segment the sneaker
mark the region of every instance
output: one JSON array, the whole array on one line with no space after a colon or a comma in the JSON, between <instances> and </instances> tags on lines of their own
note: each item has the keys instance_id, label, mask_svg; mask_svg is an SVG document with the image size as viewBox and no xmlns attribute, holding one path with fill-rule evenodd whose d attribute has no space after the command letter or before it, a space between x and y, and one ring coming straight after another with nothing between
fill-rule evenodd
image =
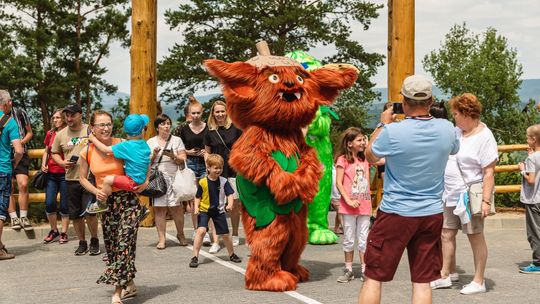
<instances>
[{"instance_id":1,"label":"sneaker","mask_svg":"<svg viewBox=\"0 0 540 304\"><path fill-rule=\"evenodd\" d=\"M18 231L22 228L20 220L18 217L13 217L15 218L11 218L11 229Z\"/></svg>"},{"instance_id":2,"label":"sneaker","mask_svg":"<svg viewBox=\"0 0 540 304\"><path fill-rule=\"evenodd\" d=\"M95 214L105 212L109 210L108 206L106 202L98 201L88 205L86 209L86 213L91 214Z\"/></svg>"},{"instance_id":3,"label":"sneaker","mask_svg":"<svg viewBox=\"0 0 540 304\"><path fill-rule=\"evenodd\" d=\"M240 242L239 236L232 236L232 243L234 247L239 246Z\"/></svg>"},{"instance_id":4,"label":"sneaker","mask_svg":"<svg viewBox=\"0 0 540 304\"><path fill-rule=\"evenodd\" d=\"M20 219L20 223L23 230L28 231L32 231L33 229L33 228L30 221L27 217L21 217Z\"/></svg>"},{"instance_id":5,"label":"sneaker","mask_svg":"<svg viewBox=\"0 0 540 304\"><path fill-rule=\"evenodd\" d=\"M460 292L460 293L464 295L468 295L480 293L485 293L486 291L485 281L484 283L483 281L481 285L473 281L472 282L464 286L463 287Z\"/></svg>"},{"instance_id":6,"label":"sneaker","mask_svg":"<svg viewBox=\"0 0 540 304\"><path fill-rule=\"evenodd\" d=\"M65 233L60 233L59 242L59 244L64 244L68 242L68 235Z\"/></svg>"},{"instance_id":7,"label":"sneaker","mask_svg":"<svg viewBox=\"0 0 540 304\"><path fill-rule=\"evenodd\" d=\"M141 211L139 218L139 222L142 222L150 213L150 211L146 206L142 206Z\"/></svg>"},{"instance_id":8,"label":"sneaker","mask_svg":"<svg viewBox=\"0 0 540 304\"><path fill-rule=\"evenodd\" d=\"M98 255L101 253L99 245L99 240L96 238L91 238L90 243L89 255L92 256Z\"/></svg>"},{"instance_id":9,"label":"sneaker","mask_svg":"<svg viewBox=\"0 0 540 304\"><path fill-rule=\"evenodd\" d=\"M9 253L4 245L0 250L0 260L3 260L12 259L16 256L13 254Z\"/></svg>"},{"instance_id":10,"label":"sneaker","mask_svg":"<svg viewBox=\"0 0 540 304\"><path fill-rule=\"evenodd\" d=\"M531 263L531 264L525 267L520 267L519 271L520 273L529 274L540 274L540 266L537 266Z\"/></svg>"},{"instance_id":11,"label":"sneaker","mask_svg":"<svg viewBox=\"0 0 540 304\"><path fill-rule=\"evenodd\" d=\"M217 243L213 243L208 252L212 254L218 253L221 248L219 244Z\"/></svg>"},{"instance_id":12,"label":"sneaker","mask_svg":"<svg viewBox=\"0 0 540 304\"><path fill-rule=\"evenodd\" d=\"M459 273L450 273L449 278L450 276L451 282L459 282Z\"/></svg>"},{"instance_id":13,"label":"sneaker","mask_svg":"<svg viewBox=\"0 0 540 304\"><path fill-rule=\"evenodd\" d=\"M60 236L60 233L56 230L50 230L50 231L46 237L44 238L44 242L45 244L53 242Z\"/></svg>"},{"instance_id":14,"label":"sneaker","mask_svg":"<svg viewBox=\"0 0 540 304\"><path fill-rule=\"evenodd\" d=\"M80 240L79 243L79 245L75 252L76 257L77 256L80 256L85 255L88 251L88 246L86 241Z\"/></svg>"},{"instance_id":15,"label":"sneaker","mask_svg":"<svg viewBox=\"0 0 540 304\"><path fill-rule=\"evenodd\" d=\"M344 269L343 270L343 275L342 275L338 277L337 282L344 283L351 282L349 281L354 280L354 273L346 268Z\"/></svg>"},{"instance_id":16,"label":"sneaker","mask_svg":"<svg viewBox=\"0 0 540 304\"><path fill-rule=\"evenodd\" d=\"M235 263L241 263L241 259L234 253L233 252L230 256L230 261L234 262Z\"/></svg>"},{"instance_id":17,"label":"sneaker","mask_svg":"<svg viewBox=\"0 0 540 304\"><path fill-rule=\"evenodd\" d=\"M451 277L449 276L446 278L440 278L436 280L430 282L430 285L431 289L435 289L448 288L452 286L452 284Z\"/></svg>"},{"instance_id":18,"label":"sneaker","mask_svg":"<svg viewBox=\"0 0 540 304\"><path fill-rule=\"evenodd\" d=\"M211 242L210 237L208 233L206 233L203 239L203 246L210 246L211 244Z\"/></svg>"},{"instance_id":19,"label":"sneaker","mask_svg":"<svg viewBox=\"0 0 540 304\"><path fill-rule=\"evenodd\" d=\"M193 256L189 264L189 267L193 268L197 268L198 266L198 257L194 256L194 258Z\"/></svg>"}]
</instances>

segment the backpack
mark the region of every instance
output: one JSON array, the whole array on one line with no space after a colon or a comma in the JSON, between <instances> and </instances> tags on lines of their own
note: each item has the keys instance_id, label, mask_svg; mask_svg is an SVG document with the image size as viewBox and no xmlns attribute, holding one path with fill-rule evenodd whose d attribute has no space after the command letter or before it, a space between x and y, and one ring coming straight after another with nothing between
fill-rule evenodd
<instances>
[{"instance_id":1,"label":"backpack","mask_svg":"<svg viewBox=\"0 0 540 304\"><path fill-rule=\"evenodd\" d=\"M4 128L7 124L9 121L11 117L10 115L2 114L1 118L0 119L0 135L1 137Z\"/></svg>"}]
</instances>

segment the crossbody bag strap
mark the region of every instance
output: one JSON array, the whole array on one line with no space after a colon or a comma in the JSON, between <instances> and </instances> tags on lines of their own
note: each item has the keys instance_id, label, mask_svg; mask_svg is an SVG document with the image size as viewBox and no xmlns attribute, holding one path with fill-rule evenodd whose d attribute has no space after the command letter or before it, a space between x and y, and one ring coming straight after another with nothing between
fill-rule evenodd
<instances>
[{"instance_id":1,"label":"crossbody bag strap","mask_svg":"<svg viewBox=\"0 0 540 304\"><path fill-rule=\"evenodd\" d=\"M218 130L219 129L215 129L216 132L221 141L228 151L231 152L231 151L227 145L226 144Z\"/></svg>"},{"instance_id":2,"label":"crossbody bag strap","mask_svg":"<svg viewBox=\"0 0 540 304\"><path fill-rule=\"evenodd\" d=\"M165 145L162 151L166 150L171 139L172 135L169 135L169 136ZM156 165L154 166L158 167L163 157L163 151L160 156Z\"/></svg>"}]
</instances>

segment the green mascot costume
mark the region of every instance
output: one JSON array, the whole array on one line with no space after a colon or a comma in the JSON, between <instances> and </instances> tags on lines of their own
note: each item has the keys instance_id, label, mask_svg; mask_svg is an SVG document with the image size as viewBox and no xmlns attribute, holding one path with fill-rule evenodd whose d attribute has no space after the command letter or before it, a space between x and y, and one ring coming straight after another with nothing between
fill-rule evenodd
<instances>
[{"instance_id":1,"label":"green mascot costume","mask_svg":"<svg viewBox=\"0 0 540 304\"><path fill-rule=\"evenodd\" d=\"M319 183L319 191L312 203L308 205L308 216L307 221L309 234L308 239L308 243L320 245L337 243L338 237L334 232L328 229L328 215L332 182L332 167L333 163L332 152L332 147L330 139L330 135L331 117L338 119L337 115L326 106L321 106L318 110L314 119L308 128L306 139L307 144L316 150L320 161L324 168L322 177ZM286 56L296 60L302 64L306 70L313 70L322 67L322 64L317 60L303 51L296 51L286 54Z\"/></svg>"}]
</instances>

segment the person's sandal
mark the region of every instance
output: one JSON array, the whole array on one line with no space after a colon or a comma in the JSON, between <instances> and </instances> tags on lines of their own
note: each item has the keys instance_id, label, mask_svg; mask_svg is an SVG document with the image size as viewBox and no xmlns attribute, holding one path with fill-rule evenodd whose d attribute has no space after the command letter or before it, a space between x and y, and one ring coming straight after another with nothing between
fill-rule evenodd
<instances>
[{"instance_id":1,"label":"person's sandal","mask_svg":"<svg viewBox=\"0 0 540 304\"><path fill-rule=\"evenodd\" d=\"M165 246L167 245L163 244L158 243L156 247L156 249L161 250L163 250L167 247Z\"/></svg>"},{"instance_id":2,"label":"person's sandal","mask_svg":"<svg viewBox=\"0 0 540 304\"><path fill-rule=\"evenodd\" d=\"M187 246L188 244L187 240L186 240L185 236L181 235L177 235L177 238L179 242L180 246Z\"/></svg>"},{"instance_id":3,"label":"person's sandal","mask_svg":"<svg viewBox=\"0 0 540 304\"><path fill-rule=\"evenodd\" d=\"M121 299L125 299L130 298L137 296L138 291L137 287L134 283L132 284L127 286L125 290L124 288L121 293Z\"/></svg>"}]
</instances>

